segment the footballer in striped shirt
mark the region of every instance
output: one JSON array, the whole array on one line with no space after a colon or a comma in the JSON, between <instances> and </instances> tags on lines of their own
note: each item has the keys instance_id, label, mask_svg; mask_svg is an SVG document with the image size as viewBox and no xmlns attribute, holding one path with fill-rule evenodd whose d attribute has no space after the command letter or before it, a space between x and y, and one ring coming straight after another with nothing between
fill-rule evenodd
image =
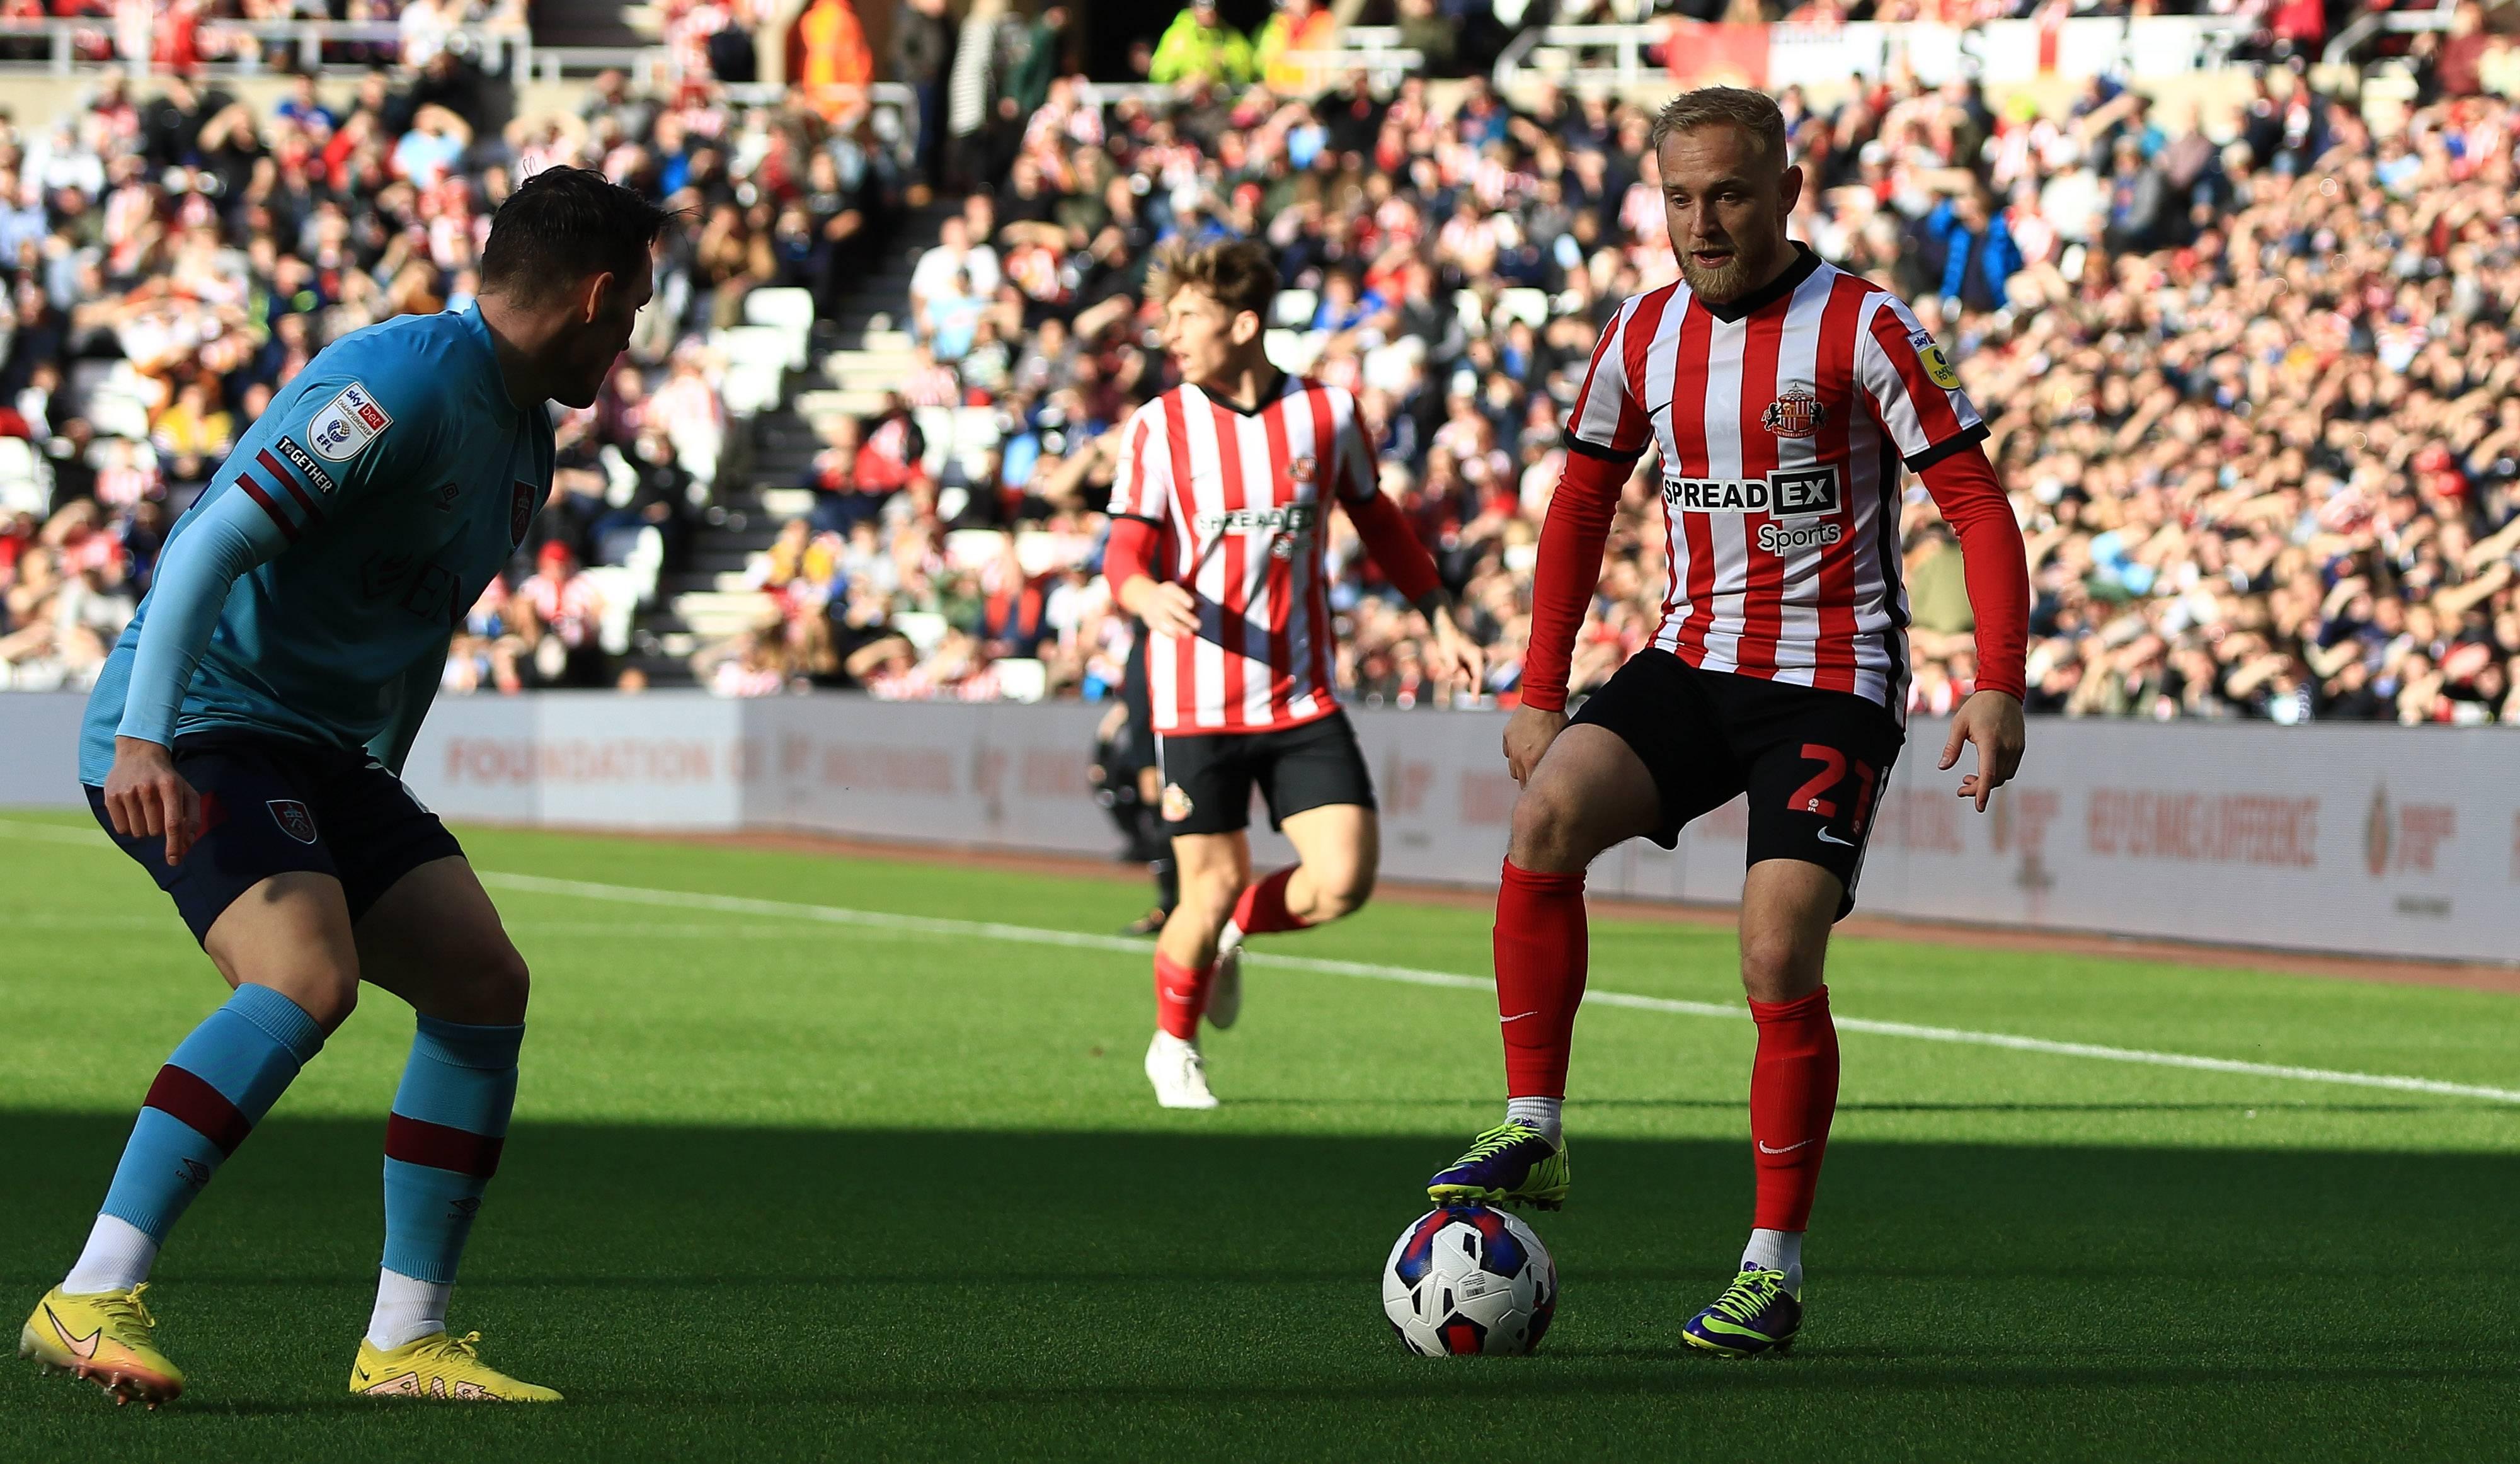
<instances>
[{"instance_id":1,"label":"footballer in striped shirt","mask_svg":"<svg viewBox=\"0 0 2520 1464\"><path fill-rule=\"evenodd\" d=\"M1369 555L1428 623L1430 667L1438 682L1478 670L1478 651L1460 632L1433 561L1391 501L1380 494L1357 400L1346 390L1277 370L1263 350L1263 329L1280 277L1266 245L1246 242L1169 251L1152 274L1149 292L1165 306L1164 343L1183 382L1139 410L1124 427L1104 569L1118 604L1146 623L1148 678L1162 783L1161 810L1178 867L1179 901L1159 934L1154 960L1158 1024L1146 1068L1164 1107L1213 1107L1196 1040L1200 1019L1227 1028L1238 1015L1240 944L1247 935L1298 930L1342 916L1364 904L1375 876L1379 833L1370 775L1335 693L1324 516L1334 507L1347 513ZM1255 786L1299 862L1253 881L1246 830Z\"/></svg>"},{"instance_id":2,"label":"footballer in striped shirt","mask_svg":"<svg viewBox=\"0 0 2520 1464\"><path fill-rule=\"evenodd\" d=\"M1903 301L1787 239L1786 224L1803 186L1777 104L1758 92L1717 87L1682 94L1663 110L1651 133L1679 281L1624 301L1602 335L1565 426L1568 464L1543 527L1521 703L1504 734L1508 770L1522 785L1499 894L1494 950L1509 1088L1508 1118L1429 1184L1434 1199L1562 1204L1570 1179L1560 1115L1575 1014L1585 984L1584 870L1607 847L1640 835L1671 848L1688 821L1746 796L1748 864L1740 916L1741 974L1759 1038L1748 1089L1757 1192L1751 1240L1726 1292L1683 1328L1688 1343L1728 1356L1784 1350L1801 1324L1801 1247L1825 1147L1840 1071L1822 966L1831 925L1852 908L1867 839L1904 737L1908 617L1899 528L1905 475L1916 474L1960 542L1982 673L1941 750L1945 770L1973 742L1978 762L1958 787L1981 811L2021 759L2028 578L2018 523L1981 445L1988 429L1940 348ZM1568 720L1569 649L1593 596L1605 530L1635 464L1656 453L1671 572L1655 636Z\"/></svg>"}]
</instances>

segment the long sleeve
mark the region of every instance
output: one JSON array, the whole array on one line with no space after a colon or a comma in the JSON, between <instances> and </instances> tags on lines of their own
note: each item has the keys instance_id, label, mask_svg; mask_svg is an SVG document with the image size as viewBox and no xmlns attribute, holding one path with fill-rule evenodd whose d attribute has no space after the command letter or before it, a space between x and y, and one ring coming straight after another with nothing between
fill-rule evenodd
<instances>
[{"instance_id":1,"label":"long sleeve","mask_svg":"<svg viewBox=\"0 0 2520 1464\"><path fill-rule=\"evenodd\" d=\"M147 614L135 649L124 710L115 733L170 746L183 699L236 580L278 555L291 542L282 520L244 493L231 493L208 505L197 519L167 543L158 566Z\"/></svg>"},{"instance_id":2,"label":"long sleeve","mask_svg":"<svg viewBox=\"0 0 2520 1464\"><path fill-rule=\"evenodd\" d=\"M1965 589L1975 620L1979 688L2000 690L2018 698L2025 696L2029 595L2026 555L2020 530L1994 468L1979 446L1972 442L1926 466L1919 475L1943 516L1954 528L1962 551Z\"/></svg>"},{"instance_id":3,"label":"long sleeve","mask_svg":"<svg viewBox=\"0 0 2520 1464\"><path fill-rule=\"evenodd\" d=\"M1377 491L1346 505L1348 514L1369 555L1408 601L1418 605L1441 587L1440 574L1430 554L1413 532L1396 504Z\"/></svg>"},{"instance_id":4,"label":"long sleeve","mask_svg":"<svg viewBox=\"0 0 2520 1464\"><path fill-rule=\"evenodd\" d=\"M1561 479L1549 508L1537 551L1529 645L1525 653L1520 690L1522 705L1550 711L1563 711L1575 638L1598 582L1602 547L1634 459L1605 458L1579 446L1568 453Z\"/></svg>"},{"instance_id":5,"label":"long sleeve","mask_svg":"<svg viewBox=\"0 0 2520 1464\"><path fill-rule=\"evenodd\" d=\"M1121 588L1135 578L1151 575L1152 556L1159 541L1160 531L1153 523L1136 517L1116 517L1112 520L1103 555L1104 574L1115 599Z\"/></svg>"}]
</instances>

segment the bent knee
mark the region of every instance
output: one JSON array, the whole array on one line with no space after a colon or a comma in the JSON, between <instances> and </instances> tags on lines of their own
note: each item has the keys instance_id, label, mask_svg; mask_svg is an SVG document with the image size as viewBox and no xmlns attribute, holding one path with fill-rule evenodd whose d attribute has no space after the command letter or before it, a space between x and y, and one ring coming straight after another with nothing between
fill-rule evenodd
<instances>
[{"instance_id":1,"label":"bent knee","mask_svg":"<svg viewBox=\"0 0 2520 1464\"><path fill-rule=\"evenodd\" d=\"M1375 870L1360 865L1321 871L1316 875L1314 908L1310 914L1310 923L1321 923L1342 917L1360 909L1370 900L1375 885Z\"/></svg>"},{"instance_id":2,"label":"bent knee","mask_svg":"<svg viewBox=\"0 0 2520 1464\"><path fill-rule=\"evenodd\" d=\"M1561 784L1535 782L1518 797L1513 811L1509 853L1515 865L1532 872L1567 872L1584 867L1598 850L1592 846L1582 809Z\"/></svg>"},{"instance_id":3,"label":"bent knee","mask_svg":"<svg viewBox=\"0 0 2520 1464\"><path fill-rule=\"evenodd\" d=\"M528 1004L531 981L528 965L514 946L503 942L496 947L478 953L458 967L462 974L450 983L446 1016L451 1020L489 1025L505 1025L522 1022Z\"/></svg>"}]
</instances>

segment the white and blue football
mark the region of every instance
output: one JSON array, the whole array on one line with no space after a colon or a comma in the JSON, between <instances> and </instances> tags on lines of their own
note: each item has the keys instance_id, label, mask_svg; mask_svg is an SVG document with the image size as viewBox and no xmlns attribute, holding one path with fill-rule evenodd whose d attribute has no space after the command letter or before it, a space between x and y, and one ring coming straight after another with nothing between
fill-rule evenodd
<instances>
[{"instance_id":1,"label":"white and blue football","mask_svg":"<svg viewBox=\"0 0 2520 1464\"><path fill-rule=\"evenodd\" d=\"M1381 1275L1385 1314L1403 1343L1420 1355L1523 1354L1535 1350L1552 1321L1559 1291L1553 1262L1535 1232L1518 1218L1474 1202L1430 1211L1405 1228L1391 1252Z\"/></svg>"}]
</instances>

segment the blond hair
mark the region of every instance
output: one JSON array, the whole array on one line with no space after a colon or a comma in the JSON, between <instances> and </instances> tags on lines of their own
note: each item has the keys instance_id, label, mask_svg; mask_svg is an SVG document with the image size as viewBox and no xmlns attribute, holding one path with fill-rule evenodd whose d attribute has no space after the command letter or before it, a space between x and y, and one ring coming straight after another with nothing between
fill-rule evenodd
<instances>
[{"instance_id":1,"label":"blond hair","mask_svg":"<svg viewBox=\"0 0 2520 1464\"><path fill-rule=\"evenodd\" d=\"M1657 115L1649 133L1649 146L1657 151L1664 140L1671 135L1707 126L1728 124L1742 127L1780 171L1788 163L1785 122L1778 105L1764 93L1736 87L1711 86L1681 93L1665 105Z\"/></svg>"}]
</instances>

